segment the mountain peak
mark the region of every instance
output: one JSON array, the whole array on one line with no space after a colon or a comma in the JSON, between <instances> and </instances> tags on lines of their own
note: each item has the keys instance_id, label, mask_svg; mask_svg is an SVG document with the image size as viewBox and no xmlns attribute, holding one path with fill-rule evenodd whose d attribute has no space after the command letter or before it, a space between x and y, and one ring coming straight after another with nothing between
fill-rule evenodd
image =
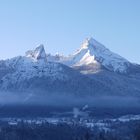
<instances>
[{"instance_id":1,"label":"mountain peak","mask_svg":"<svg viewBox=\"0 0 140 140\"><path fill-rule=\"evenodd\" d=\"M74 54L70 58L68 64L70 64L72 66L87 66L92 65L94 70L94 67L98 66L102 66L107 69L111 71L122 73L126 73L127 71L128 66L129 68L130 63L129 61L117 54L113 52L108 49L103 45L91 37L86 39L79 50Z\"/></svg>"},{"instance_id":2,"label":"mountain peak","mask_svg":"<svg viewBox=\"0 0 140 140\"><path fill-rule=\"evenodd\" d=\"M44 47L43 43L42 45L41 43L38 47L37 45L37 48L33 50L30 50L26 52L26 57L29 57L35 60L39 60L46 59L46 53Z\"/></svg>"},{"instance_id":3,"label":"mountain peak","mask_svg":"<svg viewBox=\"0 0 140 140\"><path fill-rule=\"evenodd\" d=\"M108 50L106 47L91 37L89 38L87 38L82 45L81 49L82 48L94 49L94 51L97 50L95 51L101 50L99 51L104 50Z\"/></svg>"},{"instance_id":4,"label":"mountain peak","mask_svg":"<svg viewBox=\"0 0 140 140\"><path fill-rule=\"evenodd\" d=\"M92 38L94 37L90 37L85 39L87 40L84 42L87 42L89 44L94 44L95 40L95 39ZM97 41L96 40L96 42L97 42Z\"/></svg>"}]
</instances>

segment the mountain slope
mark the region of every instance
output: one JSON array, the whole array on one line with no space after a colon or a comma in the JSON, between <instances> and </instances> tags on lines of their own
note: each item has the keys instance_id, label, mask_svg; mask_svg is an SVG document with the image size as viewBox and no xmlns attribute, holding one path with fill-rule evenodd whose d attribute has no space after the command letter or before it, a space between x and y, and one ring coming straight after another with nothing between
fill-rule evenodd
<instances>
[{"instance_id":1,"label":"mountain slope","mask_svg":"<svg viewBox=\"0 0 140 140\"><path fill-rule=\"evenodd\" d=\"M47 62L46 55L42 55L42 54L46 54L44 48L42 50L42 46L37 47L34 51L27 52L25 56L21 56L0 62L0 67L4 69L0 69L1 76L0 77L0 87L1 91L26 92L34 92L50 94L56 93L59 94L79 95L82 96L88 94L86 95L91 95L99 93L100 94L105 90L111 92L108 87L102 85L99 81L95 79L91 79L87 76L82 74L78 71L62 64L54 62Z\"/></svg>"}]
</instances>

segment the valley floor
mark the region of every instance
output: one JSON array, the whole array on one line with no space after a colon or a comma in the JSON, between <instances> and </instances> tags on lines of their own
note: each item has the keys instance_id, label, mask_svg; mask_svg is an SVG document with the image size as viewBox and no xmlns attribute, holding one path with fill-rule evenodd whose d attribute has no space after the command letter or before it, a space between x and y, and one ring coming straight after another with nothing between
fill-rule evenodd
<instances>
[{"instance_id":1,"label":"valley floor","mask_svg":"<svg viewBox=\"0 0 140 140\"><path fill-rule=\"evenodd\" d=\"M85 118L87 119L81 118L74 118L68 117L64 118L27 118L1 118L0 121L0 140L139 140L140 138L140 115L130 115L126 116L123 116L118 118L110 119L95 119L89 118L91 119Z\"/></svg>"},{"instance_id":2,"label":"valley floor","mask_svg":"<svg viewBox=\"0 0 140 140\"><path fill-rule=\"evenodd\" d=\"M1 107L0 114L1 114L0 119L0 140L140 140L140 117L139 108L132 109L120 108L99 108L90 108L89 109L87 105L81 108L79 107L70 108L72 107L66 108L57 108L47 107L49 108L43 107L39 108L35 107L30 108L24 107L23 108L14 106L8 107Z\"/></svg>"}]
</instances>

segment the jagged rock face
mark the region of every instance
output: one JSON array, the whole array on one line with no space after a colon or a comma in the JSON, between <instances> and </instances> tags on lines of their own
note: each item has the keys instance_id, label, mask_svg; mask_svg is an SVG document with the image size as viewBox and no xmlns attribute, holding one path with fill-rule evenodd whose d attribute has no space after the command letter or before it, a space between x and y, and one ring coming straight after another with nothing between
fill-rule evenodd
<instances>
[{"instance_id":1,"label":"jagged rock face","mask_svg":"<svg viewBox=\"0 0 140 140\"><path fill-rule=\"evenodd\" d=\"M60 62L67 57L64 56L59 54L52 55L50 54L47 54L47 60L50 62Z\"/></svg>"},{"instance_id":2,"label":"jagged rock face","mask_svg":"<svg viewBox=\"0 0 140 140\"><path fill-rule=\"evenodd\" d=\"M46 53L43 45L39 45L35 50L31 50L26 52L26 57L29 57L35 60L46 60Z\"/></svg>"}]
</instances>

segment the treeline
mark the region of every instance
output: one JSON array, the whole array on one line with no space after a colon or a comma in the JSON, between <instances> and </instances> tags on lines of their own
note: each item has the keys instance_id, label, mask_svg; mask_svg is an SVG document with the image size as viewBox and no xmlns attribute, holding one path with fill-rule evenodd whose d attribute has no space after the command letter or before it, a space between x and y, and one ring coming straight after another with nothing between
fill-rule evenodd
<instances>
[{"instance_id":1,"label":"treeline","mask_svg":"<svg viewBox=\"0 0 140 140\"><path fill-rule=\"evenodd\" d=\"M89 128L75 124L71 125L63 123L55 124L45 123L47 122L40 124L32 123L30 124L22 121L15 125L9 125L8 122L0 122L0 140L140 140L140 121L120 122L115 122L110 126L109 131L106 129L102 129L99 127Z\"/></svg>"},{"instance_id":2,"label":"treeline","mask_svg":"<svg viewBox=\"0 0 140 140\"><path fill-rule=\"evenodd\" d=\"M73 126L65 124L58 124L56 125L48 123L44 123L40 125L34 124L32 122L32 124L21 122L16 125L10 125L6 124L6 123L1 125L0 132L0 140L89 140L91 133L91 131L87 128L76 125L74 126L73 124Z\"/></svg>"}]
</instances>

